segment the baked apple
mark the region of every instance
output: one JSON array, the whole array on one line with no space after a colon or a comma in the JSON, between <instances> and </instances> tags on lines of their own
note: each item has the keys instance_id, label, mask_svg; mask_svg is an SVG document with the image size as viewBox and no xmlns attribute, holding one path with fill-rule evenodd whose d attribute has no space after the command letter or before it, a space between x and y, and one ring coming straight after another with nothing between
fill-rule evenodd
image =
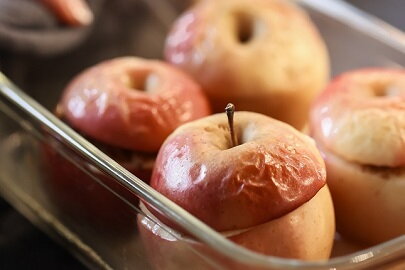
<instances>
[{"instance_id":1,"label":"baked apple","mask_svg":"<svg viewBox=\"0 0 405 270\"><path fill-rule=\"evenodd\" d=\"M123 57L101 63L85 71L78 76L69 84L64 92L61 102L58 106L57 114L74 128L93 139L114 146L135 151L156 152L169 134L180 125L187 122L211 114L208 101L198 85L184 73L162 62L131 57Z\"/></svg>"},{"instance_id":2,"label":"baked apple","mask_svg":"<svg viewBox=\"0 0 405 270\"><path fill-rule=\"evenodd\" d=\"M375 244L405 234L405 201L403 197L405 193L405 71L398 69L389 69L378 68L357 70L342 74L332 81L314 104L311 113L310 130L325 158L328 178L327 179L332 195L335 207L338 231L352 238L367 244Z\"/></svg>"},{"instance_id":3,"label":"baked apple","mask_svg":"<svg viewBox=\"0 0 405 270\"><path fill-rule=\"evenodd\" d=\"M220 113L183 125L168 137L158 154L150 185L162 194L217 231L236 243L254 251L269 255L306 260L317 260L329 258L334 236L334 215L332 202L326 183L326 175L323 161L313 141L308 137L286 124L263 115L250 112L237 112L235 115L234 128L228 128L227 117ZM159 239L163 242L159 246L170 245L151 228L145 218L140 218L139 223L146 245L154 245ZM160 213L145 204L149 211L162 223L181 232ZM165 256L166 251L162 251L158 256ZM233 139L230 130L235 134Z\"/></svg>"},{"instance_id":4,"label":"baked apple","mask_svg":"<svg viewBox=\"0 0 405 270\"><path fill-rule=\"evenodd\" d=\"M317 30L307 15L290 1L270 0L240 0L222 1L208 0L199 1L176 21L166 40L165 57L167 61L189 73L199 82L211 102L214 112L221 112L228 102L234 103L239 110L259 112L288 123L299 129L303 127L308 119L310 103L325 85L329 76L329 61L326 47Z\"/></svg>"},{"instance_id":5,"label":"baked apple","mask_svg":"<svg viewBox=\"0 0 405 270\"><path fill-rule=\"evenodd\" d=\"M142 59L133 57L125 57L106 61L88 69L75 78L67 87L60 102L57 107L56 113L60 118L135 175L148 183L157 151L167 136L178 126L184 123L210 114L210 108L207 100L200 88L194 81L180 71L162 62ZM61 203L74 211L79 211L83 213L90 219L99 219L100 223L110 219L114 213L129 208L88 176L58 154L52 149L47 146L44 152L52 175L49 185L52 189L51 191ZM115 189L120 188L127 200L134 201L134 195L126 192L113 181L93 168L93 172L104 184Z\"/></svg>"}]
</instances>

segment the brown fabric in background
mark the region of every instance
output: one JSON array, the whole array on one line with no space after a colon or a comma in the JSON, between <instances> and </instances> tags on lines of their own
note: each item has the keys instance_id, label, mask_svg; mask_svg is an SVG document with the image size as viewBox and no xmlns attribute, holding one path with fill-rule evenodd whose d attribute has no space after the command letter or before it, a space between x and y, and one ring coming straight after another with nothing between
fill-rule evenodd
<instances>
[{"instance_id":1,"label":"brown fabric in background","mask_svg":"<svg viewBox=\"0 0 405 270\"><path fill-rule=\"evenodd\" d=\"M0 0L0 47L6 51L18 53L22 53L40 56L48 56L63 53L81 43L88 35L91 30L92 26L74 28L59 24L57 18L45 7L37 0ZM92 0L90 3L93 10L97 12L101 6L104 0Z\"/></svg>"},{"instance_id":2,"label":"brown fabric in background","mask_svg":"<svg viewBox=\"0 0 405 270\"><path fill-rule=\"evenodd\" d=\"M54 107L64 87L72 77L84 69L103 60L121 56L138 55L149 58L161 58L164 41L164 36L171 23L158 18L162 14L152 12L148 1L130 0L115 0L113 1L104 1L100 4L96 5L99 9L96 14L93 24L82 42L68 48L62 52L48 55L35 54L31 51L17 52L6 49L0 45L0 69L15 82L15 83L49 109ZM53 45L52 41L47 45ZM18 2L14 0L8 0Z\"/></svg>"}]
</instances>

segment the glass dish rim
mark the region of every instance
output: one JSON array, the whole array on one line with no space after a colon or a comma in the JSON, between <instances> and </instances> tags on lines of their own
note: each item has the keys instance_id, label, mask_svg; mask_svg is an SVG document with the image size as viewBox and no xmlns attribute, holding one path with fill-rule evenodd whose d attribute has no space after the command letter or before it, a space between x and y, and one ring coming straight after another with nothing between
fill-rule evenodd
<instances>
[{"instance_id":1,"label":"glass dish rim","mask_svg":"<svg viewBox=\"0 0 405 270\"><path fill-rule=\"evenodd\" d=\"M201 241L217 252L231 259L247 265L262 267L272 267L288 269L296 269L301 268L314 269L333 268L372 263L376 261L385 261L385 257L394 254L403 254L405 250L405 235L389 241L357 252L323 261L308 262L292 259L286 259L258 254L235 244L218 233L169 200L146 184L138 178L127 171L117 163L95 147L34 100L14 85L0 72L0 91L1 97L6 99L36 122L41 125L53 136L57 137L63 144L76 152L89 163L107 174L130 191L134 193L140 198L160 211L164 212L168 217Z\"/></svg>"}]
</instances>

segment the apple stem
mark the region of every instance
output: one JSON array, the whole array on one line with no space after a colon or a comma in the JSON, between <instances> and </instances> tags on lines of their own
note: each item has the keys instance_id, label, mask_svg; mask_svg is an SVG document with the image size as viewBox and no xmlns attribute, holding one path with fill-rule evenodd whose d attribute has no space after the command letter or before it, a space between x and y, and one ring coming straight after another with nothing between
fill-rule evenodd
<instances>
[{"instance_id":1,"label":"apple stem","mask_svg":"<svg viewBox=\"0 0 405 270\"><path fill-rule=\"evenodd\" d=\"M225 108L225 111L227 115L231 138L232 143L232 147L237 146L238 144L236 134L234 130L234 126L233 122L234 116L235 108L234 104L230 103L229 102Z\"/></svg>"}]
</instances>

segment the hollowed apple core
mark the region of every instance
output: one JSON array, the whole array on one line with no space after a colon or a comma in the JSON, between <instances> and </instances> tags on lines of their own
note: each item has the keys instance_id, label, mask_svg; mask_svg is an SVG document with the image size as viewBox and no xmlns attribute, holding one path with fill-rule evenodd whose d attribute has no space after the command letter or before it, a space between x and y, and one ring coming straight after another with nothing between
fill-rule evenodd
<instances>
[{"instance_id":1,"label":"hollowed apple core","mask_svg":"<svg viewBox=\"0 0 405 270\"><path fill-rule=\"evenodd\" d=\"M125 85L129 88L136 91L141 91L146 93L149 94L155 93L158 89L159 82L159 78L157 74L156 75L153 71L147 70L136 70L128 73L125 79Z\"/></svg>"},{"instance_id":2,"label":"hollowed apple core","mask_svg":"<svg viewBox=\"0 0 405 270\"><path fill-rule=\"evenodd\" d=\"M248 14L240 14L236 17L237 29L237 36L240 43L248 43L251 39L253 35L253 21L252 17L247 15Z\"/></svg>"},{"instance_id":3,"label":"hollowed apple core","mask_svg":"<svg viewBox=\"0 0 405 270\"><path fill-rule=\"evenodd\" d=\"M239 11L237 12L236 12L234 16L235 24L235 30L236 40L241 44L246 44L250 42L254 39L257 34L257 27L258 21L250 14L243 12Z\"/></svg>"},{"instance_id":4,"label":"hollowed apple core","mask_svg":"<svg viewBox=\"0 0 405 270\"><path fill-rule=\"evenodd\" d=\"M372 88L373 94L377 97L390 97L397 96L401 95L404 91L405 89L397 85L385 84L376 84L378 85L373 85Z\"/></svg>"}]
</instances>

